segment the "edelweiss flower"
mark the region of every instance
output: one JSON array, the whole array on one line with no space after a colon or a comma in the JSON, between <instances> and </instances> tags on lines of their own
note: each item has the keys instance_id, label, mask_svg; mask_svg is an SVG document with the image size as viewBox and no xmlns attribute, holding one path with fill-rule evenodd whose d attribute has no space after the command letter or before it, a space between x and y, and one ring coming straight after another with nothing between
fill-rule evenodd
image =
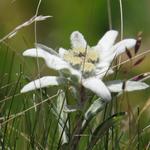
<instances>
[{"instance_id":1,"label":"edelweiss flower","mask_svg":"<svg viewBox=\"0 0 150 150\"><path fill-rule=\"evenodd\" d=\"M48 67L52 69L60 71L63 73L69 72L70 77L74 76L77 77L79 83L83 85L86 88L92 91L96 94L101 97L105 100L111 100L111 96L110 91L115 91L111 90L112 88L110 81L106 86L102 80L102 79L107 73L107 75L114 72L110 67L111 63L115 57L124 52L127 47L129 49L135 46L136 40L134 39L126 39L121 41L114 45L116 39L119 32L113 30L109 30L100 40L96 46L90 47L87 43L83 36L80 32L76 31L72 33L70 38L72 47L68 50L61 48L59 49L59 53L57 53L53 50L48 47L49 51L46 51L47 47L37 43L36 48L29 49L24 52L23 56L35 57L39 57L44 59ZM63 76L46 76L31 82L24 86L21 91L22 93L44 87L58 85L64 83L66 78ZM113 83L114 86L121 86L121 82Z\"/></svg>"}]
</instances>

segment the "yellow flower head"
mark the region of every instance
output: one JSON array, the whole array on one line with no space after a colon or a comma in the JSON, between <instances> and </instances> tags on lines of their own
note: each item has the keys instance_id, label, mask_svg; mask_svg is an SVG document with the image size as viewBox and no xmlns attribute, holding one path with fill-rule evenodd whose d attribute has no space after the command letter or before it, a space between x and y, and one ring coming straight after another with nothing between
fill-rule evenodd
<instances>
[{"instance_id":1,"label":"yellow flower head","mask_svg":"<svg viewBox=\"0 0 150 150\"><path fill-rule=\"evenodd\" d=\"M79 69L84 72L89 73L93 71L94 71L95 67L95 63L97 63L99 57L98 56L98 52L95 50L91 49L88 47L87 49L83 48L76 48L71 50L67 50L69 51L65 53L64 58L67 62L68 62L74 67L78 69Z\"/></svg>"},{"instance_id":2,"label":"yellow flower head","mask_svg":"<svg viewBox=\"0 0 150 150\"><path fill-rule=\"evenodd\" d=\"M86 57L87 61L92 62L97 62L99 57L98 56L98 52L96 50L90 49L87 51Z\"/></svg>"},{"instance_id":3,"label":"yellow flower head","mask_svg":"<svg viewBox=\"0 0 150 150\"><path fill-rule=\"evenodd\" d=\"M85 54L86 53L86 49L84 48L74 48L72 51L76 54Z\"/></svg>"},{"instance_id":4,"label":"yellow flower head","mask_svg":"<svg viewBox=\"0 0 150 150\"><path fill-rule=\"evenodd\" d=\"M83 72L87 73L91 72L95 69L95 65L91 63L85 62L83 66L82 64L83 68Z\"/></svg>"}]
</instances>

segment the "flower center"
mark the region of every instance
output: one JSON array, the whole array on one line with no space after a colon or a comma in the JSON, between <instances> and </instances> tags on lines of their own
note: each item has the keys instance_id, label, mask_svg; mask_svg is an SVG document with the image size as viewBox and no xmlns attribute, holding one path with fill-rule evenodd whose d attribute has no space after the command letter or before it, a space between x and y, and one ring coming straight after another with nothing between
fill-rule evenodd
<instances>
[{"instance_id":1,"label":"flower center","mask_svg":"<svg viewBox=\"0 0 150 150\"><path fill-rule=\"evenodd\" d=\"M79 69L85 73L90 73L94 71L95 69L95 65L97 62L99 58L98 56L98 52L97 51L92 49L88 47L87 49L83 48L75 48L66 52L64 55L64 59L71 64L74 68Z\"/></svg>"}]
</instances>

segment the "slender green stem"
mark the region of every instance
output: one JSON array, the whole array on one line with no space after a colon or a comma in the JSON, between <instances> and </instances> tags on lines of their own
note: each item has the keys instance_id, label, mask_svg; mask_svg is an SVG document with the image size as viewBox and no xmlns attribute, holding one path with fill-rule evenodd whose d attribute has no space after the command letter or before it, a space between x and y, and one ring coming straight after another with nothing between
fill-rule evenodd
<instances>
[{"instance_id":1,"label":"slender green stem","mask_svg":"<svg viewBox=\"0 0 150 150\"><path fill-rule=\"evenodd\" d=\"M38 78L40 79L40 67L38 55L37 46L36 48L36 57L37 55L36 60L37 66ZM39 42L37 40L37 21L35 21L34 26L34 33L35 43ZM38 5L36 10L35 17L38 15L39 10L42 0L39 0ZM42 91L40 87L40 92L41 100L42 102ZM40 81L41 80L39 80L39 81ZM41 83L40 84L41 86Z\"/></svg>"},{"instance_id":2,"label":"slender green stem","mask_svg":"<svg viewBox=\"0 0 150 150\"><path fill-rule=\"evenodd\" d=\"M120 12L120 17L121 31L121 41L123 38L124 30L124 26L123 13L123 9L122 0L119 0Z\"/></svg>"},{"instance_id":3,"label":"slender green stem","mask_svg":"<svg viewBox=\"0 0 150 150\"><path fill-rule=\"evenodd\" d=\"M137 150L140 150L140 129L139 131L140 127L139 124L139 120L138 118L137 128L138 140L138 144L137 142L138 146L137 144ZM138 114L137 114L139 118L140 111L138 106L137 111Z\"/></svg>"},{"instance_id":4,"label":"slender green stem","mask_svg":"<svg viewBox=\"0 0 150 150\"><path fill-rule=\"evenodd\" d=\"M107 5L108 19L109 28L111 31L112 27L112 19L111 8L111 4L110 0L107 0Z\"/></svg>"},{"instance_id":5,"label":"slender green stem","mask_svg":"<svg viewBox=\"0 0 150 150\"><path fill-rule=\"evenodd\" d=\"M121 31L121 41L123 39L124 27L123 14L123 9L122 0L119 0L120 12L120 17ZM121 58L121 56L119 56L118 61L118 70L120 68Z\"/></svg>"}]
</instances>

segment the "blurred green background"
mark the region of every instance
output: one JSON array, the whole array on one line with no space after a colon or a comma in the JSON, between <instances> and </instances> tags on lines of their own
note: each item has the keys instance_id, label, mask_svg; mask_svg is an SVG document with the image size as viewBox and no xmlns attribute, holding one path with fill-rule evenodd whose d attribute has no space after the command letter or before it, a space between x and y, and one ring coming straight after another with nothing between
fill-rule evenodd
<instances>
[{"instance_id":1,"label":"blurred green background","mask_svg":"<svg viewBox=\"0 0 150 150\"><path fill-rule=\"evenodd\" d=\"M69 39L71 31L78 30L83 33L89 44L90 45L95 45L100 38L109 28L107 6L107 0L43 0L40 7L39 11L39 15L49 15L54 16L47 20L37 23L37 38L38 42L44 44L57 50L59 47L70 48L70 41ZM29 58L23 58L22 53L25 49L30 48L34 46L34 24L33 24L19 31L19 33L11 39L7 40L5 44L1 42L0 57L0 73L10 71L10 66L13 65L13 69L11 70L12 80L15 80L17 72L19 72L20 64L26 64L25 67L24 72L32 78L36 78L37 70L36 64L34 60ZM139 31L143 31L143 37L142 44L140 52L150 49L150 18L150 0L144 0L140 1L138 0L123 0L124 30L124 37L135 37ZM8 33L16 27L26 21L34 15L38 4L38 0L0 0L0 38L4 37ZM119 0L110 0L111 4L112 16L112 23L113 29L120 31L120 17ZM136 67L131 70L129 75L121 73L121 78L129 78L135 75L145 72L150 71L149 62L150 56L148 53L143 63ZM132 101L135 106L142 104L147 100L150 95L148 90L140 92L136 92L136 94L130 94ZM9 54L4 68L1 66L6 58L4 57L7 49ZM50 73L46 66L41 72L41 74L45 74ZM15 61L12 65L11 59L13 51L15 51ZM130 68L130 62L128 65L123 67L123 71ZM9 50L7 46L9 46Z\"/></svg>"},{"instance_id":2,"label":"blurred green background","mask_svg":"<svg viewBox=\"0 0 150 150\"><path fill-rule=\"evenodd\" d=\"M81 31L85 36L91 45L95 44L102 35L109 29L108 22L107 4L107 0L54 0L43 0L40 7L39 14L46 15L50 15L54 17L38 24L38 41L54 48L57 48L61 46L69 46L69 36L72 31L77 30ZM150 18L149 20L150 12L149 8L150 4L150 0L144 0L140 1L134 0L131 1L127 0L123 0L124 25L124 33L125 37L135 37L139 31L143 31L143 37L144 45L148 47L148 43L150 32L149 28L150 24ZM39 0L28 0L24 1L18 0L0 0L0 37L3 37L5 35L18 25L22 23L27 20L35 14L36 8ZM25 44L24 39L25 38L28 44L33 44L34 40L33 26L32 25L21 31L14 39L13 44L19 51L25 48ZM111 0L112 17L112 21L113 29L120 30L120 19L119 0Z\"/></svg>"}]
</instances>

